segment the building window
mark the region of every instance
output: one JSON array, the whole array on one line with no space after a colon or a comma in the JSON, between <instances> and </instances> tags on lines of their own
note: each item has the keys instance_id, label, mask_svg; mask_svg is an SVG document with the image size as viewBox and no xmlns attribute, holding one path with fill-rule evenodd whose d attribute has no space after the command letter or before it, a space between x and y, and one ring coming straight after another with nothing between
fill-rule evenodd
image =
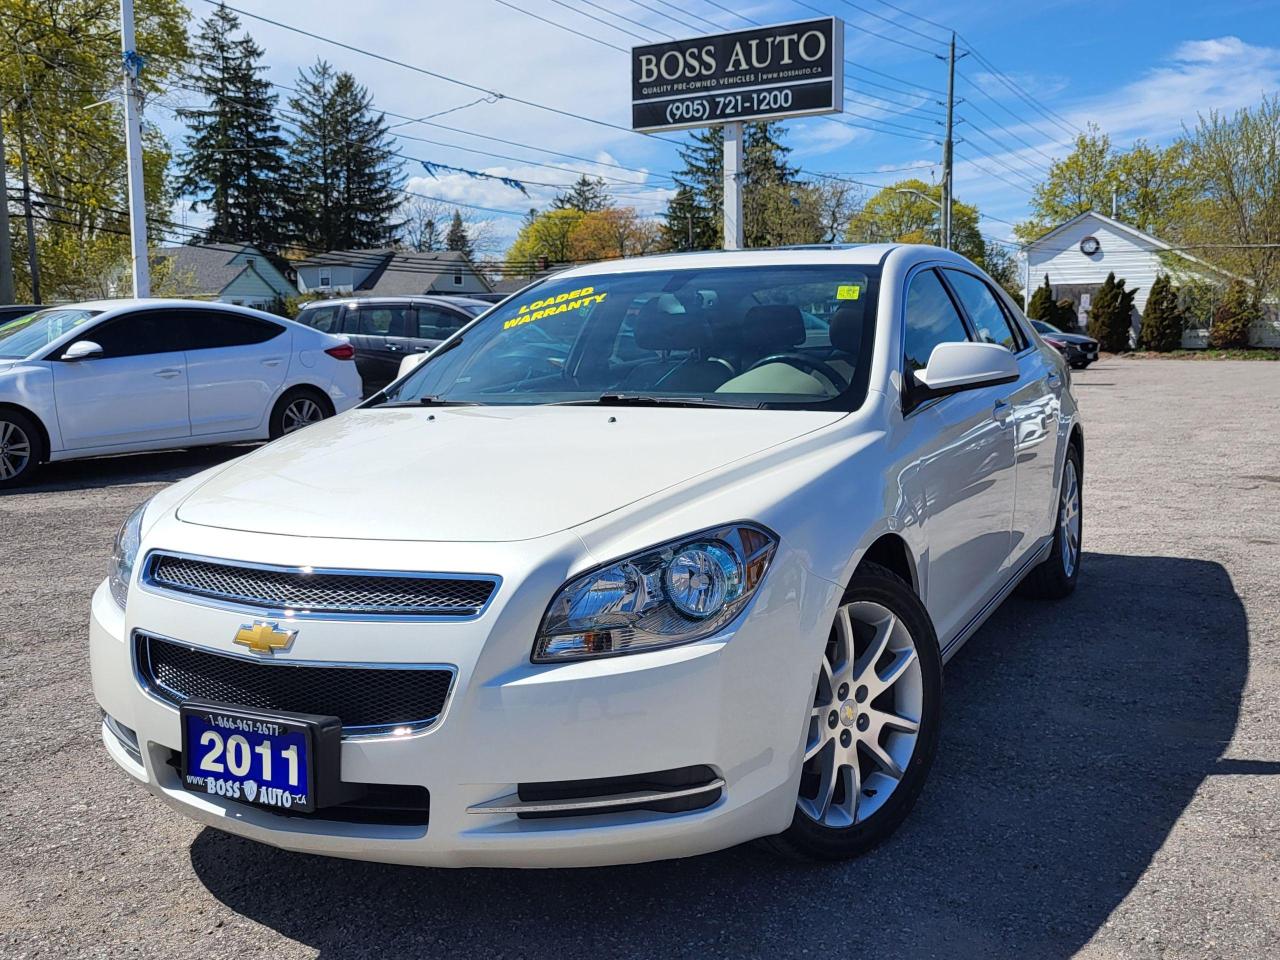
<instances>
[{"instance_id":1,"label":"building window","mask_svg":"<svg viewBox=\"0 0 1280 960\"><path fill-rule=\"evenodd\" d=\"M324 268L319 270L319 286L327 288L331 286L332 282L330 269Z\"/></svg>"},{"instance_id":2,"label":"building window","mask_svg":"<svg viewBox=\"0 0 1280 960\"><path fill-rule=\"evenodd\" d=\"M461 273L455 273L453 278L455 286L456 285L462 286L463 282L463 277Z\"/></svg>"}]
</instances>

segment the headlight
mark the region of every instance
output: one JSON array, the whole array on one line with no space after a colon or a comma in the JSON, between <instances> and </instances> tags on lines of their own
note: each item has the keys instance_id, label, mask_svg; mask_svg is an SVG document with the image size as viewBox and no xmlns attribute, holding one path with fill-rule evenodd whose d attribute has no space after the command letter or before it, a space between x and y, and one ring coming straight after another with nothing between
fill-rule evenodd
<instances>
[{"instance_id":1,"label":"headlight","mask_svg":"<svg viewBox=\"0 0 1280 960\"><path fill-rule=\"evenodd\" d=\"M142 518L150 500L141 505L129 516L120 529L115 539L109 575L109 586L112 596L123 610L126 604L131 579L140 544Z\"/></svg>"},{"instance_id":2,"label":"headlight","mask_svg":"<svg viewBox=\"0 0 1280 960\"><path fill-rule=\"evenodd\" d=\"M558 662L631 653L695 641L716 633L732 622L746 605L765 575L778 539L765 529L746 524L734 524L685 537L618 560L573 580L560 589L544 617L531 655L534 663Z\"/></svg>"}]
</instances>

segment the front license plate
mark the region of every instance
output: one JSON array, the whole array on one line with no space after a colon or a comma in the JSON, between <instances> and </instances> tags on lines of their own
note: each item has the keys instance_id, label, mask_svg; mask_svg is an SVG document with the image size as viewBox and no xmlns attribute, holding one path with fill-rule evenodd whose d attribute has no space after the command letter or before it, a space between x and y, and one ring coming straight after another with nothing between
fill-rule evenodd
<instances>
[{"instance_id":1,"label":"front license plate","mask_svg":"<svg viewBox=\"0 0 1280 960\"><path fill-rule=\"evenodd\" d=\"M316 809L316 724L308 720L213 704L184 705L181 710L183 738L183 786L191 791L280 810L311 812Z\"/></svg>"}]
</instances>

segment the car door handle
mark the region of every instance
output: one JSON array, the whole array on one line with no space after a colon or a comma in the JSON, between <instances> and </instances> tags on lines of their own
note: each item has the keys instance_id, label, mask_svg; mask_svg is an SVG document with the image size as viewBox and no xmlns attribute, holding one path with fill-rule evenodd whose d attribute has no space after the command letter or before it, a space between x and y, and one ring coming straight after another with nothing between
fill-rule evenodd
<instances>
[{"instance_id":1,"label":"car door handle","mask_svg":"<svg viewBox=\"0 0 1280 960\"><path fill-rule=\"evenodd\" d=\"M155 372L155 376L166 379L172 379L182 375L182 370L179 368L165 368Z\"/></svg>"},{"instance_id":2,"label":"car door handle","mask_svg":"<svg viewBox=\"0 0 1280 960\"><path fill-rule=\"evenodd\" d=\"M392 343L388 343L385 348L393 352L397 352L403 349L400 345Z\"/></svg>"}]
</instances>

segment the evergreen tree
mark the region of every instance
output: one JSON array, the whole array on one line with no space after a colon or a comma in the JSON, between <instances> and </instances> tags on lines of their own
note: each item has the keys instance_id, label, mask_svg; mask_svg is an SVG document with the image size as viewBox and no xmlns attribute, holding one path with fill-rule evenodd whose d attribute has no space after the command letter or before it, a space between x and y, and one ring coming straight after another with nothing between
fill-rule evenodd
<instances>
[{"instance_id":1,"label":"evergreen tree","mask_svg":"<svg viewBox=\"0 0 1280 960\"><path fill-rule=\"evenodd\" d=\"M308 71L300 71L297 94L288 101L291 109L300 116L287 174L289 202L287 210L293 241L305 249L366 249L390 245L401 226L392 219L398 207L401 162L395 153L383 114L371 111L372 96L348 72L335 72L327 62L320 60Z\"/></svg>"},{"instance_id":2,"label":"evergreen tree","mask_svg":"<svg viewBox=\"0 0 1280 960\"><path fill-rule=\"evenodd\" d=\"M723 153L723 130L719 125L690 131L690 140L678 149L683 169L674 176L678 190L676 197L669 202L664 233L674 249L697 250L719 249L722 241ZM692 241L688 240L692 223Z\"/></svg>"},{"instance_id":3,"label":"evergreen tree","mask_svg":"<svg viewBox=\"0 0 1280 960\"><path fill-rule=\"evenodd\" d=\"M178 111L191 128L185 140L188 152L180 162L179 190L193 198L191 210L207 209L213 215L204 238L213 241L247 242L268 250L278 250L284 238L281 222L284 141L274 115L277 98L266 80L261 78L263 51L247 33L237 38L241 25L235 14L220 4L202 24L194 40L195 83L210 105Z\"/></svg>"},{"instance_id":4,"label":"evergreen tree","mask_svg":"<svg viewBox=\"0 0 1280 960\"><path fill-rule=\"evenodd\" d=\"M445 241L446 250L462 252L470 261L474 255L474 250L459 210L455 210Z\"/></svg>"},{"instance_id":5,"label":"evergreen tree","mask_svg":"<svg viewBox=\"0 0 1280 960\"><path fill-rule=\"evenodd\" d=\"M551 205L553 209L571 209L586 213L595 213L612 207L612 200L603 179L590 177L583 173L568 190L556 196Z\"/></svg>"},{"instance_id":6,"label":"evergreen tree","mask_svg":"<svg viewBox=\"0 0 1280 960\"><path fill-rule=\"evenodd\" d=\"M1252 292L1243 280L1235 279L1228 284L1223 300L1214 312L1209 334L1209 346L1216 349L1234 349L1247 347L1249 343L1250 327L1261 318L1261 311Z\"/></svg>"},{"instance_id":7,"label":"evergreen tree","mask_svg":"<svg viewBox=\"0 0 1280 960\"><path fill-rule=\"evenodd\" d=\"M1029 301L1026 316L1030 319L1052 323L1056 308L1047 272L1044 276L1044 283L1034 291Z\"/></svg>"},{"instance_id":8,"label":"evergreen tree","mask_svg":"<svg viewBox=\"0 0 1280 960\"><path fill-rule=\"evenodd\" d=\"M1139 345L1142 349L1163 352L1179 349L1184 325L1178 294L1167 275L1161 274L1152 285L1140 328Z\"/></svg>"},{"instance_id":9,"label":"evergreen tree","mask_svg":"<svg viewBox=\"0 0 1280 960\"><path fill-rule=\"evenodd\" d=\"M669 201L667 209L661 228L662 246L668 250L685 251L702 249L694 245L697 234L695 225L698 219L706 214L699 208L693 189L688 186L681 186L674 197Z\"/></svg>"},{"instance_id":10,"label":"evergreen tree","mask_svg":"<svg viewBox=\"0 0 1280 960\"><path fill-rule=\"evenodd\" d=\"M1130 347L1131 318L1136 289L1126 291L1124 279L1117 281L1112 271L1094 297L1089 313L1089 334L1099 341L1102 350L1115 353L1127 351Z\"/></svg>"}]
</instances>

